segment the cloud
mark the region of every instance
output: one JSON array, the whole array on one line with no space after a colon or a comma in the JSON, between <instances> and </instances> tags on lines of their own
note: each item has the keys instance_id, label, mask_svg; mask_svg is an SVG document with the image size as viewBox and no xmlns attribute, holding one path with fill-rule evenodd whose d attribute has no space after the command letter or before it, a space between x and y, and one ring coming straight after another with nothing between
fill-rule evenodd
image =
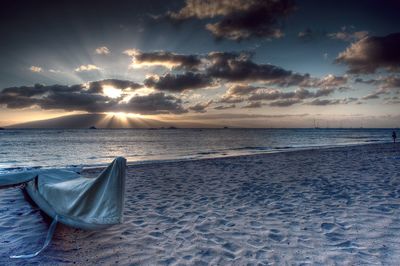
<instances>
[{"instance_id":1,"label":"cloud","mask_svg":"<svg viewBox=\"0 0 400 266\"><path fill-rule=\"evenodd\" d=\"M357 78L353 81L356 83L360 83L372 85L376 85L380 83L380 80L374 79L365 80L361 78Z\"/></svg>"},{"instance_id":2,"label":"cloud","mask_svg":"<svg viewBox=\"0 0 400 266\"><path fill-rule=\"evenodd\" d=\"M195 70L201 63L200 58L196 55L186 55L178 54L170 52L163 51L147 52L149 53L142 52L136 49L131 49L124 51L124 55L125 54L132 57L132 62L130 66L132 68L138 68L152 66L163 66L170 69L178 69Z\"/></svg>"},{"instance_id":3,"label":"cloud","mask_svg":"<svg viewBox=\"0 0 400 266\"><path fill-rule=\"evenodd\" d=\"M266 85L274 85L282 87L289 87L293 86L306 87L317 87L322 88L336 86L342 86L346 84L348 80L346 76L340 76L328 75L321 79L317 78L313 78L308 74L299 74L271 64L258 64L252 61L252 53L244 52L211 52L205 55L178 55L166 52L158 53L140 54L141 62L163 62L167 64L174 64L181 69L185 69L192 68L192 71L181 72L177 74L168 73L160 77L149 77L144 82L146 86L161 90L177 92L192 89L199 89L223 82L237 83L262 82ZM247 88L237 86L237 90L243 91ZM250 86L246 89L253 89Z\"/></svg>"},{"instance_id":4,"label":"cloud","mask_svg":"<svg viewBox=\"0 0 400 266\"><path fill-rule=\"evenodd\" d=\"M31 72L38 73L42 72L43 70L41 67L37 66L31 66L29 69Z\"/></svg>"},{"instance_id":5,"label":"cloud","mask_svg":"<svg viewBox=\"0 0 400 266\"><path fill-rule=\"evenodd\" d=\"M385 94L400 94L400 77L395 75L388 75L390 76L382 77L377 79L373 79L365 80L361 78L354 79L356 83L361 83L371 85L379 86L375 91L363 97L364 100L375 99L381 98L380 97L380 95Z\"/></svg>"},{"instance_id":6,"label":"cloud","mask_svg":"<svg viewBox=\"0 0 400 266\"><path fill-rule=\"evenodd\" d=\"M298 38L305 40L312 40L314 36L314 32L309 28L305 29L305 30L298 33Z\"/></svg>"},{"instance_id":7,"label":"cloud","mask_svg":"<svg viewBox=\"0 0 400 266\"><path fill-rule=\"evenodd\" d=\"M382 88L388 89L392 88L400 88L400 76L394 75L387 75L389 76L382 77L375 79L371 79L365 80L361 78L357 78L353 81L356 83L361 83L371 85L378 85Z\"/></svg>"},{"instance_id":8,"label":"cloud","mask_svg":"<svg viewBox=\"0 0 400 266\"><path fill-rule=\"evenodd\" d=\"M349 27L343 26L345 27L342 27L341 31L330 33L326 35L332 39L344 41L348 42L361 40L362 39L368 36L369 32L367 31L355 31L351 29L354 27Z\"/></svg>"},{"instance_id":9,"label":"cloud","mask_svg":"<svg viewBox=\"0 0 400 266\"><path fill-rule=\"evenodd\" d=\"M302 102L302 100L298 99L287 99L283 100L279 100L275 101L269 103L270 106L275 107L288 107Z\"/></svg>"},{"instance_id":10,"label":"cloud","mask_svg":"<svg viewBox=\"0 0 400 266\"><path fill-rule=\"evenodd\" d=\"M124 91L139 89L141 85L130 81L111 79L106 80L97 81L86 84L79 84L70 86L62 85L53 85L49 86L41 85L5 88L0 93L0 104L8 108L17 109L32 107L37 106L43 109L53 110L57 109L71 111L102 112L126 112L144 114L179 114L187 112L183 106L181 99L160 92L141 96L136 94L127 101L123 99L124 94L121 97L113 98L103 94L102 86L108 85Z\"/></svg>"},{"instance_id":11,"label":"cloud","mask_svg":"<svg viewBox=\"0 0 400 266\"><path fill-rule=\"evenodd\" d=\"M374 92L362 97L363 101L364 100L379 99L381 94L383 94L383 92L377 91L375 92Z\"/></svg>"},{"instance_id":12,"label":"cloud","mask_svg":"<svg viewBox=\"0 0 400 266\"><path fill-rule=\"evenodd\" d=\"M309 75L301 75L274 65L268 64L256 64L251 60L252 54L246 53L212 52L207 56L208 62L206 70L207 75L214 78L223 79L233 82L244 81L261 81L268 82L271 84L280 84L293 85L300 82L309 77Z\"/></svg>"},{"instance_id":13,"label":"cloud","mask_svg":"<svg viewBox=\"0 0 400 266\"><path fill-rule=\"evenodd\" d=\"M400 98L396 96L393 96L395 97L391 97L384 100L386 100L385 103L388 104L400 104Z\"/></svg>"},{"instance_id":14,"label":"cloud","mask_svg":"<svg viewBox=\"0 0 400 266\"><path fill-rule=\"evenodd\" d=\"M337 90L335 87L328 87L320 89L313 91L308 90L304 88L299 88L293 91L285 92L281 90L273 88L258 87L248 86L233 86L227 90L226 94L224 94L219 102L231 103L235 102L236 103L242 102L246 100L249 101L269 101L281 99L297 99L301 100L311 98L316 98L326 96L328 96ZM233 101L234 98L237 101Z\"/></svg>"},{"instance_id":15,"label":"cloud","mask_svg":"<svg viewBox=\"0 0 400 266\"><path fill-rule=\"evenodd\" d=\"M232 95L240 96L247 95L261 88L259 87L252 86L246 85L233 85L228 89L227 94Z\"/></svg>"},{"instance_id":16,"label":"cloud","mask_svg":"<svg viewBox=\"0 0 400 266\"><path fill-rule=\"evenodd\" d=\"M244 97L239 97L235 95L227 94L225 94L216 102L220 103L224 103L231 104L240 103L244 101L245 101L246 98Z\"/></svg>"},{"instance_id":17,"label":"cloud","mask_svg":"<svg viewBox=\"0 0 400 266\"><path fill-rule=\"evenodd\" d=\"M99 47L95 49L95 53L99 55L108 55L110 52L109 48L105 47L107 46L101 46L103 47Z\"/></svg>"},{"instance_id":18,"label":"cloud","mask_svg":"<svg viewBox=\"0 0 400 266\"><path fill-rule=\"evenodd\" d=\"M344 51L339 54L335 61L337 63L346 65L348 68L348 73L357 74L367 74L374 73L379 69L384 69L390 72L398 72L400 69L400 50L397 48L400 47L400 33L394 33L389 35L381 37L366 37L352 44Z\"/></svg>"},{"instance_id":19,"label":"cloud","mask_svg":"<svg viewBox=\"0 0 400 266\"><path fill-rule=\"evenodd\" d=\"M309 84L308 83L309 87L317 87L321 88L332 87L336 87L345 85L348 81L348 77L346 76L337 76L329 74L321 79L316 81L316 82Z\"/></svg>"},{"instance_id":20,"label":"cloud","mask_svg":"<svg viewBox=\"0 0 400 266\"><path fill-rule=\"evenodd\" d=\"M382 88L387 89L393 89L400 88L400 77L398 76L397 76L392 75L388 76L383 79L382 80Z\"/></svg>"},{"instance_id":21,"label":"cloud","mask_svg":"<svg viewBox=\"0 0 400 266\"><path fill-rule=\"evenodd\" d=\"M212 114L208 113L206 114L202 114L186 115L185 118L190 119L222 119L227 120L242 119L246 120L247 119L277 119L293 117L295 118L298 117L305 117L309 115L310 114L303 113L305 114L279 114L275 115L257 114L248 114L241 112L243 113L217 113Z\"/></svg>"},{"instance_id":22,"label":"cloud","mask_svg":"<svg viewBox=\"0 0 400 266\"><path fill-rule=\"evenodd\" d=\"M216 38L228 39L238 41L245 39L256 38L280 38L284 35L281 29L281 20L287 16L295 10L295 6L294 1L290 0L225 0L221 1L203 0L186 0L185 5L182 9L177 12L169 12L166 16L176 21L186 20L191 18L202 19L215 19L218 21L206 24L206 29L210 31Z\"/></svg>"},{"instance_id":23,"label":"cloud","mask_svg":"<svg viewBox=\"0 0 400 266\"><path fill-rule=\"evenodd\" d=\"M261 102L252 102L248 103L249 104L243 106L242 108L246 108L244 109L249 108L247 109L256 108L261 108L261 107L266 104L264 104Z\"/></svg>"},{"instance_id":24,"label":"cloud","mask_svg":"<svg viewBox=\"0 0 400 266\"><path fill-rule=\"evenodd\" d=\"M82 72L93 71L97 71L101 69L95 65L91 64L87 64L89 65L82 65L75 69L75 72Z\"/></svg>"},{"instance_id":25,"label":"cloud","mask_svg":"<svg viewBox=\"0 0 400 266\"><path fill-rule=\"evenodd\" d=\"M87 90L88 91L92 93L102 93L103 91L103 87L105 86L109 86L117 89L124 90L135 90L143 87L143 85L128 80L110 79L106 79L104 80L89 82Z\"/></svg>"},{"instance_id":26,"label":"cloud","mask_svg":"<svg viewBox=\"0 0 400 266\"><path fill-rule=\"evenodd\" d=\"M167 95L161 92L156 93L152 93L148 95L142 96L135 96L130 99L128 103L117 106L118 110L126 112L136 113L145 115L164 114L182 114L187 112L187 110L183 108L181 99L175 97L170 95Z\"/></svg>"},{"instance_id":27,"label":"cloud","mask_svg":"<svg viewBox=\"0 0 400 266\"><path fill-rule=\"evenodd\" d=\"M213 108L216 110L221 110L232 109L236 107L236 105L234 104L230 104L232 105L220 105Z\"/></svg>"},{"instance_id":28,"label":"cloud","mask_svg":"<svg viewBox=\"0 0 400 266\"><path fill-rule=\"evenodd\" d=\"M57 69L49 69L49 72L52 73L62 73L62 71Z\"/></svg>"},{"instance_id":29,"label":"cloud","mask_svg":"<svg viewBox=\"0 0 400 266\"><path fill-rule=\"evenodd\" d=\"M210 101L201 103L198 103L194 105L189 107L188 109L195 112L199 113L203 113L207 111L206 110L213 102L211 99Z\"/></svg>"},{"instance_id":30,"label":"cloud","mask_svg":"<svg viewBox=\"0 0 400 266\"><path fill-rule=\"evenodd\" d=\"M162 91L177 92L182 92L186 90L190 90L204 88L208 86L212 85L212 79L206 75L199 73L187 72L183 74L167 74L163 76L156 78L157 77L152 77L145 79L144 83L147 87L151 87L158 90Z\"/></svg>"},{"instance_id":31,"label":"cloud","mask_svg":"<svg viewBox=\"0 0 400 266\"><path fill-rule=\"evenodd\" d=\"M306 103L308 105L322 106L331 105L344 104L348 104L354 102L358 100L358 98L346 98L344 99L315 99Z\"/></svg>"}]
</instances>

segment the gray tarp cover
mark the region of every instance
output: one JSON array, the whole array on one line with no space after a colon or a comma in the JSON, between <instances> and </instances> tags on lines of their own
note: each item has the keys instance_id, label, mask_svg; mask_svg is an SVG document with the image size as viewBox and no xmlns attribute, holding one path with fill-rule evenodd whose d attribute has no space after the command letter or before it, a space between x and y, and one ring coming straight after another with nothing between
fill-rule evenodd
<instances>
[{"instance_id":1,"label":"gray tarp cover","mask_svg":"<svg viewBox=\"0 0 400 266\"><path fill-rule=\"evenodd\" d=\"M13 174L4 175L0 176L0 186L8 186L14 184L23 183L28 181L27 186L28 191L34 201L48 214L53 217L56 215L60 218L60 221L67 220L70 226L79 227L80 223L93 224L114 224L122 222L122 216L124 201L126 158L118 157L98 176L94 178L86 178L72 171L52 169L44 170L36 170Z\"/></svg>"}]
</instances>

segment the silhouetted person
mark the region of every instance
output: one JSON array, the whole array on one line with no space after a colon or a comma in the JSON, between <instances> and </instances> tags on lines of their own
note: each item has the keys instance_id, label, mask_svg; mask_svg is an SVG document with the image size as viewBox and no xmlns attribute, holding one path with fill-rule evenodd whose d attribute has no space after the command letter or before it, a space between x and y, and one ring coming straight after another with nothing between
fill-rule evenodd
<instances>
[{"instance_id":1,"label":"silhouetted person","mask_svg":"<svg viewBox=\"0 0 400 266\"><path fill-rule=\"evenodd\" d=\"M392 134L393 141L395 144L397 136L395 131L393 131Z\"/></svg>"}]
</instances>

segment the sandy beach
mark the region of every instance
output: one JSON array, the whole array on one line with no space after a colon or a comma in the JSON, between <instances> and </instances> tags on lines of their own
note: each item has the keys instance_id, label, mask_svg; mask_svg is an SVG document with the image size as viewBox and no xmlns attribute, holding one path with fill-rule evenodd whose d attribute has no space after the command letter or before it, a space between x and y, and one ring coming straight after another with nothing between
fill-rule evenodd
<instances>
[{"instance_id":1,"label":"sandy beach","mask_svg":"<svg viewBox=\"0 0 400 266\"><path fill-rule=\"evenodd\" d=\"M362 264L383 265L396 265L400 258L400 146L391 144L373 144L345 147L190 161L133 165L128 168L124 223L102 231L90 232L69 228L59 224L52 243L44 253L30 260L10 260L7 256L37 249L42 245L50 222L38 209L27 202L20 188L0 189L0 265L54 264L141 265L320 265L358 265ZM97 170L90 170L87 174L95 174Z\"/></svg>"}]
</instances>

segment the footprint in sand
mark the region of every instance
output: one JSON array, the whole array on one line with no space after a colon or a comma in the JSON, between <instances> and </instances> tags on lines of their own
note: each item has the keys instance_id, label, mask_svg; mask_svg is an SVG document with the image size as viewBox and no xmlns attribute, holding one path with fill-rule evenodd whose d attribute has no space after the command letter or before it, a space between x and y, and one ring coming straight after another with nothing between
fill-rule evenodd
<instances>
[{"instance_id":1,"label":"footprint in sand","mask_svg":"<svg viewBox=\"0 0 400 266\"><path fill-rule=\"evenodd\" d=\"M277 242L281 242L285 237L278 231L280 230L273 229L272 228L271 233L268 234L268 238L269 238L274 241Z\"/></svg>"},{"instance_id":2,"label":"footprint in sand","mask_svg":"<svg viewBox=\"0 0 400 266\"><path fill-rule=\"evenodd\" d=\"M321 228L325 231L331 231L335 226L335 224L327 222L328 223L323 223L321 224Z\"/></svg>"}]
</instances>

